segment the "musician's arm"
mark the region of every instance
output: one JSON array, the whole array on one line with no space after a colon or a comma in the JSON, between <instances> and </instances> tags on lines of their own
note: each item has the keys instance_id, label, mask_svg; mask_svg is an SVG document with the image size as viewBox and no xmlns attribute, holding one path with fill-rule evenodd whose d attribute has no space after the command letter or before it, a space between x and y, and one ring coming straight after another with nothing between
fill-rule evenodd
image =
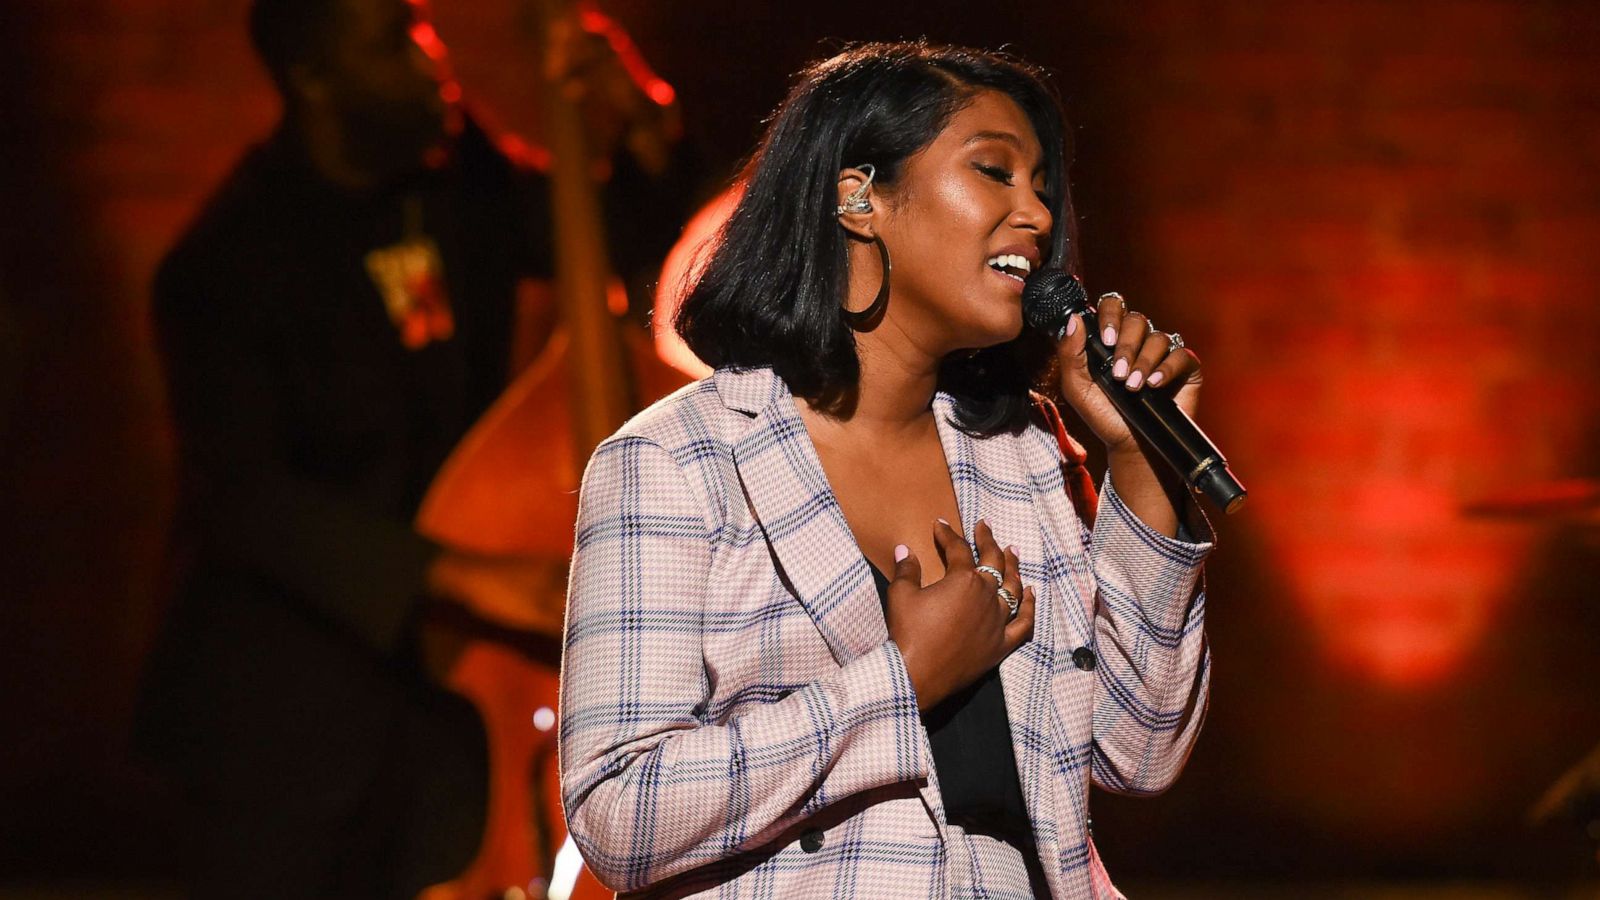
<instances>
[{"instance_id":1,"label":"musician's arm","mask_svg":"<svg viewBox=\"0 0 1600 900\"><path fill-rule=\"evenodd\" d=\"M289 465L282 423L282 365L272 347L271 307L201 275L209 266L168 260L156 282L155 314L180 441L187 530L197 537L202 559L265 580L380 653L394 653L406 644L408 627L424 594L425 576L438 548L414 533L406 522L387 517L296 474Z\"/></svg>"}]
</instances>

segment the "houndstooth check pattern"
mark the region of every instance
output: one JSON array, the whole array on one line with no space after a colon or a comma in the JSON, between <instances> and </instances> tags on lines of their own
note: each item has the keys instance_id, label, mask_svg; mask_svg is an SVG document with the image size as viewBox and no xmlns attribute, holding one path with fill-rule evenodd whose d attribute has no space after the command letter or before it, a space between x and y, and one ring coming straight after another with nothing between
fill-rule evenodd
<instances>
[{"instance_id":1,"label":"houndstooth check pattern","mask_svg":"<svg viewBox=\"0 0 1600 900\"><path fill-rule=\"evenodd\" d=\"M769 370L719 371L641 413L596 450L583 480L565 638L560 737L563 798L571 831L588 864L606 885L634 897L949 897L944 813L926 736L903 662L887 634L876 591L786 387ZM966 535L984 518L1002 545L1016 545L1037 599L1035 637L1002 663L1001 673L1023 793L1053 897L1118 898L1087 833L1089 785L1129 794L1158 794L1176 779L1201 725L1209 680L1201 567L1212 545L1167 539L1136 520L1106 483L1092 531L1078 518L1065 491L1057 440L1042 429L975 440L950 424L950 398L940 394L934 405ZM1072 664L1074 648L1093 647L1100 663L1089 671Z\"/></svg>"}]
</instances>

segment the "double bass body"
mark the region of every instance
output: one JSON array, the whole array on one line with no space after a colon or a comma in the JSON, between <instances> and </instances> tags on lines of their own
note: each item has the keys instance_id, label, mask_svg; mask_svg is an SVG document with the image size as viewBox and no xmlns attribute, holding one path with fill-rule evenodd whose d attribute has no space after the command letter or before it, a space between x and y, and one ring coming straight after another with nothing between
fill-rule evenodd
<instances>
[{"instance_id":1,"label":"double bass body","mask_svg":"<svg viewBox=\"0 0 1600 900\"><path fill-rule=\"evenodd\" d=\"M459 445L436 478L417 518L418 531L434 539L477 552L570 558L581 467L596 446L645 402L665 394L689 380L662 362L643 329L623 326L606 301L613 285L601 208L580 113L554 80L542 91L544 138L551 155L550 176L559 325L542 350ZM496 635L479 623L454 622L429 637L429 662L449 686L472 701L483 717L489 744L490 793L484 835L477 857L460 877L424 891L423 900L475 900L486 897L597 897L610 895L586 870L574 873L571 852L557 864L566 835L560 804L554 724L558 692L560 635ZM552 30L578 27L576 13L557 0L535 2L539 46L550 46Z\"/></svg>"}]
</instances>

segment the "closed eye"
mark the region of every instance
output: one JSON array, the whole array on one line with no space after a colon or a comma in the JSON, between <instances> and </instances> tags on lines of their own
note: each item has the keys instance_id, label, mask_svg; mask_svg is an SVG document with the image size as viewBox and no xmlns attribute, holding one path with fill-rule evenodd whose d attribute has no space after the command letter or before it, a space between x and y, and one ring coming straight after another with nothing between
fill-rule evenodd
<instances>
[{"instance_id":1,"label":"closed eye","mask_svg":"<svg viewBox=\"0 0 1600 900\"><path fill-rule=\"evenodd\" d=\"M984 175L996 181L1009 186L1014 184L1014 173L1010 170L1000 167L978 163L974 164L974 168Z\"/></svg>"}]
</instances>

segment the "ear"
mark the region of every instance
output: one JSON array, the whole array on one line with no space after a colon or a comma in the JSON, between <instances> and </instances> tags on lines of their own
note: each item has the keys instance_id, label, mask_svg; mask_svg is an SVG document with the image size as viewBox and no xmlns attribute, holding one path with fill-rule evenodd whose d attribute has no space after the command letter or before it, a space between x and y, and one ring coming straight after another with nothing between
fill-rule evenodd
<instances>
[{"instance_id":1,"label":"ear","mask_svg":"<svg viewBox=\"0 0 1600 900\"><path fill-rule=\"evenodd\" d=\"M843 228L855 237L865 240L871 240L876 234L876 219L879 214L878 208L879 200L875 183L867 187L866 199L871 202L874 208L868 212L845 212L838 215L838 220ZM837 188L837 204L841 205L845 203L847 197L868 183L868 173L856 168L846 168L840 171Z\"/></svg>"}]
</instances>

